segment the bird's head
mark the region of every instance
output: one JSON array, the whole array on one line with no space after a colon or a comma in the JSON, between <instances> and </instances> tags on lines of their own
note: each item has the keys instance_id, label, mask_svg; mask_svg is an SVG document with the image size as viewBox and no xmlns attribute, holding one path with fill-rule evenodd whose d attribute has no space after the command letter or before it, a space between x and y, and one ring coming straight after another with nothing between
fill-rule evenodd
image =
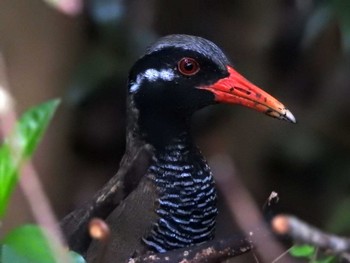
<instances>
[{"instance_id":1,"label":"bird's head","mask_svg":"<svg viewBox=\"0 0 350 263\"><path fill-rule=\"evenodd\" d=\"M196 110L205 106L217 103L239 104L259 111L273 117L295 123L295 119L291 112L280 102L267 93L248 81L233 68L224 53L213 43L203 38L186 35L170 35L160 39L148 49L145 55L137 61L130 72L129 81L129 96L132 96L138 110L151 110L163 112L189 115Z\"/></svg>"}]
</instances>

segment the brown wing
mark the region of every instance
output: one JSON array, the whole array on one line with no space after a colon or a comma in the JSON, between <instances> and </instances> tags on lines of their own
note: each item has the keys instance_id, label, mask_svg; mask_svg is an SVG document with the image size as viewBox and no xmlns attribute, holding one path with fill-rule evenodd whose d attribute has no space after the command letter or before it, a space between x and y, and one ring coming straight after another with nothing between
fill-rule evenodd
<instances>
[{"instance_id":1,"label":"brown wing","mask_svg":"<svg viewBox=\"0 0 350 263\"><path fill-rule=\"evenodd\" d=\"M104 262L109 263L122 262L126 262L132 255L144 253L146 249L142 243L141 238L149 232L153 224L159 218L155 212L155 208L157 197L157 192L153 183L149 178L145 176L134 191L109 215L106 221L110 228L111 232L111 239L105 254L104 252ZM87 253L87 258L88 262L101 262L97 258L100 243L93 241L90 246Z\"/></svg>"},{"instance_id":2,"label":"brown wing","mask_svg":"<svg viewBox=\"0 0 350 263\"><path fill-rule=\"evenodd\" d=\"M73 211L65 217L63 219L60 223L61 228L66 237L66 239L70 249L78 252L84 255L89 246L91 239L88 233L88 223L92 218L97 217L105 219L138 185L146 173L153 155L152 148L148 145L143 145L139 147L130 147L128 152L126 152L121 162L120 168L117 173L109 181L94 197L92 200L82 207Z\"/></svg>"}]
</instances>

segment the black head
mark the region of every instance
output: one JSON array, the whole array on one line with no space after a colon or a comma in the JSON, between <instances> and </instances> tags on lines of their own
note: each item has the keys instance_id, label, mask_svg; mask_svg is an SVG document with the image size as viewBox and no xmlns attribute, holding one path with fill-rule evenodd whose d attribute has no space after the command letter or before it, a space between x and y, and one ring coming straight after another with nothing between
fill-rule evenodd
<instances>
[{"instance_id":1,"label":"black head","mask_svg":"<svg viewBox=\"0 0 350 263\"><path fill-rule=\"evenodd\" d=\"M160 39L148 49L145 55L138 60L132 68L129 76L128 91L132 107L136 108L139 115L136 119L142 134L156 138L162 130L167 129L162 133L167 135L163 141L167 141L167 137L186 129L188 119L194 111L208 105L221 102L223 103L238 104L260 111L277 118L295 122L294 116L277 100L270 95L248 81L233 69L223 52L213 43L200 37L185 35L170 35Z\"/></svg>"},{"instance_id":2,"label":"black head","mask_svg":"<svg viewBox=\"0 0 350 263\"><path fill-rule=\"evenodd\" d=\"M213 43L200 37L185 35L170 35L160 39L148 49L145 55L138 60L131 70L129 78L129 95L133 96L136 106L141 110L148 110L152 109L165 111L169 113L182 114L190 114L194 111L207 105L215 103L215 97L213 93L206 90L198 89L198 87L210 85L225 77L229 74L227 70L228 60L221 50Z\"/></svg>"}]
</instances>

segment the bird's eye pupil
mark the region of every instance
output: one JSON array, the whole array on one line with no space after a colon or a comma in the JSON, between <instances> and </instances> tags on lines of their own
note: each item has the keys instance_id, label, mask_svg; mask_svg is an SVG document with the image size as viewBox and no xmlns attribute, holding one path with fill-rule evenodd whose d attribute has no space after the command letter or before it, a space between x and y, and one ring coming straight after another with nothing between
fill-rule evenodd
<instances>
[{"instance_id":1,"label":"bird's eye pupil","mask_svg":"<svg viewBox=\"0 0 350 263\"><path fill-rule=\"evenodd\" d=\"M196 74L199 70L200 68L198 63L195 59L184 57L186 58L182 58L178 63L178 68L180 72L184 75L189 76Z\"/></svg>"},{"instance_id":2,"label":"bird's eye pupil","mask_svg":"<svg viewBox=\"0 0 350 263\"><path fill-rule=\"evenodd\" d=\"M188 61L184 66L184 68L188 71L189 71L193 70L194 67L192 63Z\"/></svg>"}]
</instances>

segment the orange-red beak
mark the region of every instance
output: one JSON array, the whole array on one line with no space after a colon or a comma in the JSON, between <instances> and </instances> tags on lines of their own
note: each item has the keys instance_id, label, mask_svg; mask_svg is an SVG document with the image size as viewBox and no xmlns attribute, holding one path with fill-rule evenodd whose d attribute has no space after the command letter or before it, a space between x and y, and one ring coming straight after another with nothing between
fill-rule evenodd
<instances>
[{"instance_id":1,"label":"orange-red beak","mask_svg":"<svg viewBox=\"0 0 350 263\"><path fill-rule=\"evenodd\" d=\"M273 97L247 80L230 66L227 66L229 76L225 78L221 79L215 83L209 86L199 87L199 88L211 91L215 96L215 100L222 103L239 104L256 110L264 113L268 115L273 117L291 122L296 124L296 120L293 115L283 104Z\"/></svg>"}]
</instances>

